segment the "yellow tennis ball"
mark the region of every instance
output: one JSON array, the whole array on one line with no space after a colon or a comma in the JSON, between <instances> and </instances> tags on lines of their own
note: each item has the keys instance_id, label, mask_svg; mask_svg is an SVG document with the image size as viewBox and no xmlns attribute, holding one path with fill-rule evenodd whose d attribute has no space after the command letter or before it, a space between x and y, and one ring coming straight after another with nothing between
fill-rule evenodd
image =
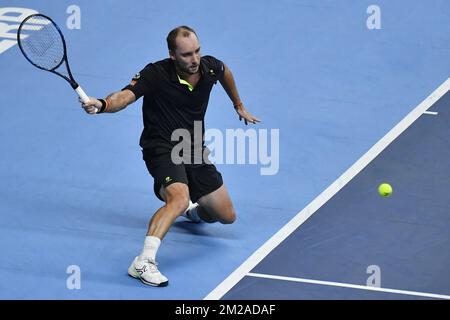
<instances>
[{"instance_id":1,"label":"yellow tennis ball","mask_svg":"<svg viewBox=\"0 0 450 320\"><path fill-rule=\"evenodd\" d=\"M392 194L393 190L391 185L387 183L383 183L379 185L378 190L379 194L384 197L388 197Z\"/></svg>"}]
</instances>

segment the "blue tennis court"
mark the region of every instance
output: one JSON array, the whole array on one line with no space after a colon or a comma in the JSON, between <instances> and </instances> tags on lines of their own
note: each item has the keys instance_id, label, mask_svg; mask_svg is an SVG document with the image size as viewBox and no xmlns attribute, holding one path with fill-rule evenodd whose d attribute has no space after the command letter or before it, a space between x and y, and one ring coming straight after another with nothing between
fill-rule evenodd
<instances>
[{"instance_id":1,"label":"blue tennis court","mask_svg":"<svg viewBox=\"0 0 450 320\"><path fill-rule=\"evenodd\" d=\"M428 298L449 299L449 280L446 269L449 262L449 255L445 249L448 244L448 200L446 196L448 185L448 157L449 143L446 138L448 131L448 107L450 103L450 78L427 100L418 107L316 199L246 262L228 281L233 283L233 276L241 278L222 298L235 300L246 299L420 299ZM395 196L379 200L373 186L385 180L392 181L396 187ZM220 290L231 286L226 282L209 297L219 298ZM377 282L368 280L376 271L379 278ZM268 253L263 259L258 257ZM250 270L244 274L243 268Z\"/></svg>"},{"instance_id":2,"label":"blue tennis court","mask_svg":"<svg viewBox=\"0 0 450 320\"><path fill-rule=\"evenodd\" d=\"M333 1L329 0L235 1L118 1L23 1L5 0L0 5L0 299L141 299L145 300L258 299L450 299L449 217L450 205L447 195L449 176L450 64L448 58L450 51L450 3L444 0L422 1ZM22 56L15 40L20 19L36 11L51 16L64 30L72 72L89 96L103 97L124 87L147 63L168 57L165 39L172 27L189 24L198 33L203 55L212 55L224 61L233 72L241 98L249 111L263 120L259 125L246 126L239 121L230 100L219 84L212 90L205 126L214 137L222 137L224 155L228 154L227 132L242 129L252 137L257 156L238 160L239 145L230 146L235 156L216 160L238 215L235 224L192 224L179 217L158 250L159 269L171 280L167 288L148 287L126 275L128 266L142 248L149 218L163 203L157 199L138 144L142 128L141 99L119 113L90 116L83 111L73 90L60 78L32 67ZM382 181L392 184L394 194L384 199L376 190ZM251 151L252 145L247 139L243 150Z\"/></svg>"}]
</instances>

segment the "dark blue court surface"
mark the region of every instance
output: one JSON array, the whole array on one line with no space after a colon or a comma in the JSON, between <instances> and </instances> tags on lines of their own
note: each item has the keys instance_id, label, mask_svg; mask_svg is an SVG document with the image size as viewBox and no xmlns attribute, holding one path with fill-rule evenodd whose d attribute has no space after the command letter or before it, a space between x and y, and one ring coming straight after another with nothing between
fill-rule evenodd
<instances>
[{"instance_id":1,"label":"dark blue court surface","mask_svg":"<svg viewBox=\"0 0 450 320\"><path fill-rule=\"evenodd\" d=\"M450 186L450 164L444 159L449 159L450 141L446 138L450 133L448 124L450 120L450 92L443 97L430 109L438 114L424 114L331 199L252 270L250 274L224 297L231 299L290 299L294 298L341 299L411 299L411 293L399 292L363 291L370 288L347 288L347 284L365 285L368 278L367 270L373 266L379 267L381 287L415 292L416 298L428 297L428 293L440 294L450 298L450 279L447 268L450 263L450 255L447 249L450 244L448 229L450 222L449 210L450 202L446 193ZM384 181L391 181L395 190L393 196L382 200L373 187ZM289 283L273 285L274 280L258 277L270 275L302 279L283 279ZM320 283L322 281L340 282L338 284Z\"/></svg>"},{"instance_id":2,"label":"dark blue court surface","mask_svg":"<svg viewBox=\"0 0 450 320\"><path fill-rule=\"evenodd\" d=\"M269 1L77 1L75 10L71 1L3 1L0 8L0 299L416 299L450 298L449 216L449 107L450 2L446 0L422 1L333 1L329 0ZM242 100L250 112L263 120L259 125L246 127L238 118L228 97L219 84L212 90L205 126L225 134L227 129L264 130L269 133L279 129L279 167L269 176L260 173L265 166L259 157L257 164L217 163L239 216L233 225L194 225L181 219L173 225L158 251L159 268L171 281L167 288L153 288L127 276L127 268L142 247L149 219L162 204L153 194L153 182L146 169L138 143L142 127L141 100L116 114L88 116L80 107L75 93L62 79L32 67L21 54L14 40L21 13L47 13L61 26L67 42L72 73L89 96L103 97L126 86L134 75L148 63L168 57L165 39L170 29L187 24L198 32L203 55L212 55L224 61L234 74ZM376 191L381 182L390 182L395 190L390 198L381 198ZM74 272L79 275L80 288L71 288ZM73 14L79 9L80 24L73 29ZM376 11L380 28L371 29ZM379 286L367 286L374 279Z\"/></svg>"}]
</instances>

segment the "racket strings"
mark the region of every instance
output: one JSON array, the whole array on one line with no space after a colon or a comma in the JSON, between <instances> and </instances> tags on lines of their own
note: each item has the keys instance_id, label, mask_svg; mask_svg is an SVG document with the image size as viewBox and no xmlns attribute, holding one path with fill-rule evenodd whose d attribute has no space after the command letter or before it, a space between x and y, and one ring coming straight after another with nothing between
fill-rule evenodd
<instances>
[{"instance_id":1,"label":"racket strings","mask_svg":"<svg viewBox=\"0 0 450 320\"><path fill-rule=\"evenodd\" d=\"M27 56L33 63L42 68L48 70L53 70L60 64L64 57L64 43L58 30L53 23L44 17L36 16L29 19L26 23L26 25L33 24L33 31L26 35L21 35L20 40L22 48Z\"/></svg>"}]
</instances>

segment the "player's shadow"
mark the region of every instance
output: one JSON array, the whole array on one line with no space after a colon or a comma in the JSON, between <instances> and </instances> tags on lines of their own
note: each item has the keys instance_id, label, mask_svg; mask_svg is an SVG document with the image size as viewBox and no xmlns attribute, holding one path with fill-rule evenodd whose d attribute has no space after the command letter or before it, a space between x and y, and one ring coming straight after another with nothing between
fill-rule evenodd
<instances>
[{"instance_id":1,"label":"player's shadow","mask_svg":"<svg viewBox=\"0 0 450 320\"><path fill-rule=\"evenodd\" d=\"M187 220L183 221L175 221L172 226L170 232L174 232L184 234L189 234L198 236L215 238L228 239L234 239L235 237L231 233L227 232L226 227L218 223L211 224L207 223L194 223Z\"/></svg>"},{"instance_id":2,"label":"player's shadow","mask_svg":"<svg viewBox=\"0 0 450 320\"><path fill-rule=\"evenodd\" d=\"M183 221L179 220L181 221L175 221L172 226L172 230L179 233L190 234L192 234L202 236L212 236L211 231L207 229L207 224L203 223L195 223L188 221Z\"/></svg>"}]
</instances>

